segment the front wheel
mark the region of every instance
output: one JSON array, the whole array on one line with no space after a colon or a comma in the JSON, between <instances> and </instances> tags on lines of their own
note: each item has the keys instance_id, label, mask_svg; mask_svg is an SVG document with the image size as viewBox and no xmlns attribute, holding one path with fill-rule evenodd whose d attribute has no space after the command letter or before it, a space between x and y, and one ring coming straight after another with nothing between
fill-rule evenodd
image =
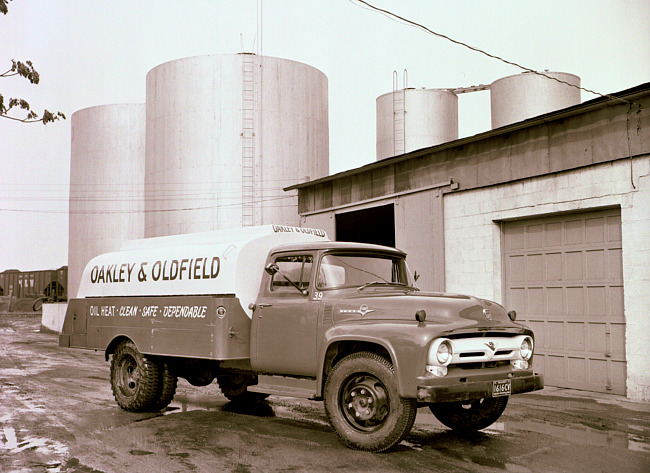
<instances>
[{"instance_id":1,"label":"front wheel","mask_svg":"<svg viewBox=\"0 0 650 473\"><path fill-rule=\"evenodd\" d=\"M402 398L399 394L392 363L380 355L370 352L359 352L346 357L335 365L327 379L324 392L324 402L327 415L343 444L351 448L373 452L385 451L397 444L408 434L415 420L417 404L415 399Z\"/></svg>"},{"instance_id":2,"label":"front wheel","mask_svg":"<svg viewBox=\"0 0 650 473\"><path fill-rule=\"evenodd\" d=\"M440 422L451 429L461 432L472 432L486 428L495 422L501 415L505 409L508 401L508 396L494 398L484 398L472 401L453 402L447 403L430 404L429 406L431 411Z\"/></svg>"}]
</instances>

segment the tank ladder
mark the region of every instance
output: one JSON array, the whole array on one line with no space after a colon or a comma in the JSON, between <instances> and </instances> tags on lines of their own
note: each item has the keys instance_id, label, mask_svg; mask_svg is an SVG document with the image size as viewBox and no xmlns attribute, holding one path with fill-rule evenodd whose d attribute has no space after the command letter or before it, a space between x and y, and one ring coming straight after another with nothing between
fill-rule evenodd
<instances>
[{"instance_id":1,"label":"tank ladder","mask_svg":"<svg viewBox=\"0 0 650 473\"><path fill-rule=\"evenodd\" d=\"M255 225L255 138L255 70L256 66L255 55L251 54L242 54L242 136L242 227Z\"/></svg>"},{"instance_id":2,"label":"tank ladder","mask_svg":"<svg viewBox=\"0 0 650 473\"><path fill-rule=\"evenodd\" d=\"M405 123L406 110L405 103L405 97L407 86L408 77L406 68L404 70L403 85L403 89L398 90L398 75L396 70L393 71L393 96L392 94L393 104L393 156L404 154L406 152L405 133L406 128Z\"/></svg>"}]
</instances>

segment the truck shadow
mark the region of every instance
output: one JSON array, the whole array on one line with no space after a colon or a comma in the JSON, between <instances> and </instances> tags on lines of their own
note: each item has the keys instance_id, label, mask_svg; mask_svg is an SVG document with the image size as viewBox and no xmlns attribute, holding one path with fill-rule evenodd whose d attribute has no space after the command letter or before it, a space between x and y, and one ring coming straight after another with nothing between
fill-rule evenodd
<instances>
[{"instance_id":1,"label":"truck shadow","mask_svg":"<svg viewBox=\"0 0 650 473\"><path fill-rule=\"evenodd\" d=\"M478 432L462 434L451 431L432 432L412 431L403 442L391 450L395 452L413 450L427 450L436 452L448 461L457 460L474 464L483 467L495 468L506 472L508 464L512 462L505 451L507 447L507 443L496 437L487 433ZM531 471L525 468L520 471Z\"/></svg>"},{"instance_id":2,"label":"truck shadow","mask_svg":"<svg viewBox=\"0 0 650 473\"><path fill-rule=\"evenodd\" d=\"M230 401L221 407L221 411L227 412L258 417L276 417L276 414L271 405L265 401L249 402L244 402Z\"/></svg>"}]
</instances>

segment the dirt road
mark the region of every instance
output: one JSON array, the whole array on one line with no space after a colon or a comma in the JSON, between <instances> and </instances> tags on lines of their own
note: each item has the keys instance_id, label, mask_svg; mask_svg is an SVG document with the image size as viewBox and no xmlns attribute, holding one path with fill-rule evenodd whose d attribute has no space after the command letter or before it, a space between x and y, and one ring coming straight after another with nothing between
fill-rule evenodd
<instances>
[{"instance_id":1,"label":"dirt road","mask_svg":"<svg viewBox=\"0 0 650 473\"><path fill-rule=\"evenodd\" d=\"M439 424L426 408L419 409L413 432L396 448L382 455L355 451L342 447L327 421L321 402L271 397L268 402L236 407L222 396L215 382L206 388L195 388L182 380L171 407L159 414L134 414L120 410L113 399L109 379L109 366L102 353L58 348L58 335L39 332L41 319L30 316L0 316L0 472L212 472L321 471L414 472L418 471L473 472L650 472L650 405L629 402L622 398L551 389L512 397L503 417L490 428L470 436L456 435Z\"/></svg>"}]
</instances>

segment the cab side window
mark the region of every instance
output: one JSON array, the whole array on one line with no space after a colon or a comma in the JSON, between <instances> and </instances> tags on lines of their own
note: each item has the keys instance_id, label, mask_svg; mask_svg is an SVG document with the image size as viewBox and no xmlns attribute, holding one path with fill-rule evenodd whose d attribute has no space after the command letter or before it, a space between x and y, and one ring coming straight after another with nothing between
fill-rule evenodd
<instances>
[{"instance_id":1,"label":"cab side window","mask_svg":"<svg viewBox=\"0 0 650 473\"><path fill-rule=\"evenodd\" d=\"M309 289L311 274L313 263L313 257L310 255L293 255L279 257L274 261L280 270L272 276L270 289L272 293L281 294L293 294L302 295L300 291Z\"/></svg>"}]
</instances>

